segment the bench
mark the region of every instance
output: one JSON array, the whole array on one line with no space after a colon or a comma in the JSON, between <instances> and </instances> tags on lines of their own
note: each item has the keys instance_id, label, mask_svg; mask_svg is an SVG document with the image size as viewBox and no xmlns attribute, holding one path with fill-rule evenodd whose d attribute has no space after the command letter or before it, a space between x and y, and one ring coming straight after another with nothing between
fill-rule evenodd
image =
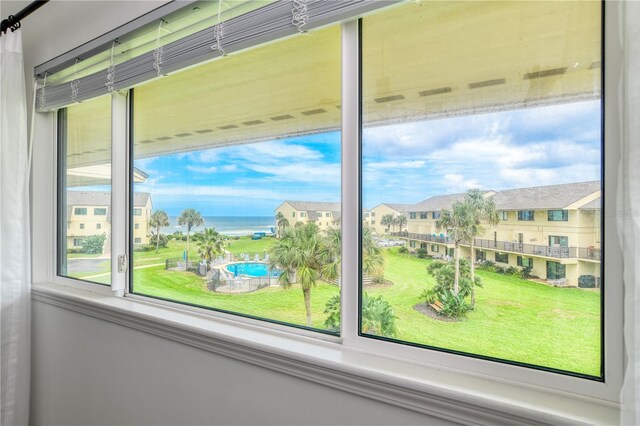
<instances>
[{"instance_id":1,"label":"bench","mask_svg":"<svg viewBox=\"0 0 640 426\"><path fill-rule=\"evenodd\" d=\"M439 301L435 301L435 302L430 304L431 307L438 313L442 311L443 307L442 303Z\"/></svg>"}]
</instances>

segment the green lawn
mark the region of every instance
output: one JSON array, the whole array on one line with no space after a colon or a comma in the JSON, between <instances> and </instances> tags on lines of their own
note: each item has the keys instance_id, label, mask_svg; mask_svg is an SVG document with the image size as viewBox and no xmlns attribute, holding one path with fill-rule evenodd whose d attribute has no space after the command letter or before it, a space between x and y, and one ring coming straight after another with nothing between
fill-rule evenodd
<instances>
[{"instance_id":1,"label":"green lawn","mask_svg":"<svg viewBox=\"0 0 640 426\"><path fill-rule=\"evenodd\" d=\"M134 271L134 292L214 308L301 325L307 325L302 292L299 286L294 286L289 289L281 289L277 287L270 287L249 293L239 294L225 294L217 293L207 290L204 279L194 274L167 270L160 266L141 269ZM313 327L322 328L325 320L324 307L328 299L339 292L338 286L321 283L312 290Z\"/></svg>"},{"instance_id":2,"label":"green lawn","mask_svg":"<svg viewBox=\"0 0 640 426\"><path fill-rule=\"evenodd\" d=\"M591 291L556 288L520 279L482 271L477 271L485 286L477 291L477 307L461 322L446 322L432 319L413 309L414 305L420 302L419 296L423 289L434 285L434 279L426 273L426 266L429 261L397 253L397 248L385 252L385 277L396 284L392 286L368 290L369 294L382 295L393 306L399 331L398 339L459 351L472 353L597 376L600 372L600 293Z\"/></svg>"},{"instance_id":3,"label":"green lawn","mask_svg":"<svg viewBox=\"0 0 640 426\"><path fill-rule=\"evenodd\" d=\"M477 293L477 307L464 320L457 322L446 322L430 318L412 308L421 301L418 296L424 289L433 285L433 279L426 272L427 261L400 254L395 249L385 250L385 277L395 285L366 289L371 295L381 295L393 306L399 332L396 338L401 340L513 361L539 365L551 368L598 376L600 368L600 292L575 289L561 289L493 273L478 271L484 285ZM139 293L301 325L306 324L302 292L298 286L288 290L272 287L245 294L220 294L207 290L203 279L191 273L164 270L164 266L139 267L163 263L166 258L181 257L186 243L171 241L168 247L156 252L135 253L134 290ZM313 327L322 328L325 318L324 307L329 298L340 290L335 286L322 283L312 290ZM231 240L227 249L236 254L261 252L275 242L272 238L252 241L248 236L237 240Z\"/></svg>"}]
</instances>

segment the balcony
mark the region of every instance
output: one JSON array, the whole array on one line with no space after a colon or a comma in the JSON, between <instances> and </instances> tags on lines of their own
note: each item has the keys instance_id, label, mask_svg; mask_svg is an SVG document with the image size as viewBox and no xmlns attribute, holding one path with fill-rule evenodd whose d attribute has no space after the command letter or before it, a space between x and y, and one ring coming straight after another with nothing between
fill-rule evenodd
<instances>
[{"instance_id":1,"label":"balcony","mask_svg":"<svg viewBox=\"0 0 640 426\"><path fill-rule=\"evenodd\" d=\"M445 236L438 236L429 234L409 233L405 231L401 232L392 232L391 235L398 237L421 241L438 243L445 244L454 244L454 240L452 238Z\"/></svg>"},{"instance_id":2,"label":"balcony","mask_svg":"<svg viewBox=\"0 0 640 426\"><path fill-rule=\"evenodd\" d=\"M602 250L591 247L586 248L582 247L578 248L578 258L596 261L601 261L601 251Z\"/></svg>"},{"instance_id":3,"label":"balcony","mask_svg":"<svg viewBox=\"0 0 640 426\"><path fill-rule=\"evenodd\" d=\"M536 245L513 242L500 241L480 239L475 239L475 247L480 248L486 248L500 251L513 252L528 255L547 257L563 259L568 258L577 258L578 247L552 247L540 245ZM468 243L463 243L464 245L468 245Z\"/></svg>"}]
</instances>

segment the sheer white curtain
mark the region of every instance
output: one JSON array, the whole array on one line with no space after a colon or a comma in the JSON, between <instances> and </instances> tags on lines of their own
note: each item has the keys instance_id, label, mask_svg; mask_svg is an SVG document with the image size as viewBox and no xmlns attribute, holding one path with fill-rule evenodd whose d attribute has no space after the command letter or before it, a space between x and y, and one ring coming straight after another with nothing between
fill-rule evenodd
<instances>
[{"instance_id":1,"label":"sheer white curtain","mask_svg":"<svg viewBox=\"0 0 640 426\"><path fill-rule=\"evenodd\" d=\"M624 50L622 111L624 111L622 119L623 151L622 208L618 223L624 251L625 328L626 369L622 393L622 408L621 425L640 425L640 1L626 1L623 5L620 21L623 29L621 33Z\"/></svg>"},{"instance_id":2,"label":"sheer white curtain","mask_svg":"<svg viewBox=\"0 0 640 426\"><path fill-rule=\"evenodd\" d=\"M29 371L30 355L29 351L30 309L30 241L29 216L29 162L27 120L27 108L21 34L19 30L15 32L9 31L0 37L0 192L0 273L1 297L1 425L22 425L28 423L29 401Z\"/></svg>"}]
</instances>

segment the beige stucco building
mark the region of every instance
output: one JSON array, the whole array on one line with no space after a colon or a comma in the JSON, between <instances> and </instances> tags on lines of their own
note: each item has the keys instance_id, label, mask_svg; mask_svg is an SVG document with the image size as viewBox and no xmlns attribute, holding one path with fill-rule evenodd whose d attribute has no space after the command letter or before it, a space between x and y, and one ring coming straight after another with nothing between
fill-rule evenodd
<instances>
[{"instance_id":1,"label":"beige stucco building","mask_svg":"<svg viewBox=\"0 0 640 426\"><path fill-rule=\"evenodd\" d=\"M371 209L372 220L371 225L377 235L385 235L395 231L407 231L407 223L405 222L401 227L395 226L383 225L381 222L386 215L390 215L396 218L402 215L408 220L408 214L413 205L409 204L386 203L382 203Z\"/></svg>"},{"instance_id":2,"label":"beige stucco building","mask_svg":"<svg viewBox=\"0 0 640 426\"><path fill-rule=\"evenodd\" d=\"M103 253L109 250L111 239L110 227L111 217L111 193L94 191L67 191L67 228L66 232L67 248L78 249L82 247L82 243L87 236L105 234L106 238L103 248ZM135 193L133 215L133 232L134 244L149 244L150 233L149 221L152 210L152 201L149 193Z\"/></svg>"},{"instance_id":3,"label":"beige stucco building","mask_svg":"<svg viewBox=\"0 0 640 426\"><path fill-rule=\"evenodd\" d=\"M311 222L316 224L322 232L326 232L330 228L340 227L341 207L340 203L328 202L294 201L286 201L276 208L275 213L276 228L278 235L282 232L281 226L278 226L278 214L281 213L286 222L290 226L294 226L299 222L305 224ZM374 226L376 222L376 214L366 209L363 212L363 222L370 226Z\"/></svg>"},{"instance_id":4,"label":"beige stucco building","mask_svg":"<svg viewBox=\"0 0 640 426\"><path fill-rule=\"evenodd\" d=\"M577 285L579 276L592 274L598 283L600 279L601 241L601 194L599 181L587 182L514 189L496 192L488 191L483 194L494 201L500 220L496 226L485 226L484 234L475 240L476 259L494 261L497 265L519 267L531 265L533 275L546 280L559 280L569 285ZM429 255L436 257L452 256L454 244L445 229L440 228L435 224L442 211L450 209L452 202L464 199L464 193L432 197L414 206L409 213L407 232L393 234L407 239L410 250L414 251L420 248L426 248ZM461 248L461 257L470 258L470 246L467 241Z\"/></svg>"}]
</instances>

